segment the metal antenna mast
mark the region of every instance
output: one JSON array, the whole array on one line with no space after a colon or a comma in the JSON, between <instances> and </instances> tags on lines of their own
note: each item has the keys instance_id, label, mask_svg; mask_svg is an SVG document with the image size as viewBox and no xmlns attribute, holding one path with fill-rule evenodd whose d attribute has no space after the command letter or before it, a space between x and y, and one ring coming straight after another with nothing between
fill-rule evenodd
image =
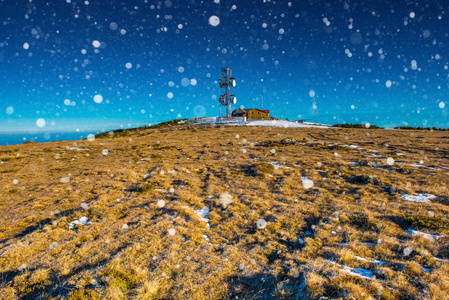
<instances>
[{"instance_id":1,"label":"metal antenna mast","mask_svg":"<svg viewBox=\"0 0 449 300\"><path fill-rule=\"evenodd\" d=\"M224 117L228 119L232 119L231 112L231 104L236 104L236 99L235 95L231 94L231 87L235 87L236 83L235 78L231 77L231 71L229 67L221 68L221 77L219 81L219 85L221 90L219 101L221 105L220 108L220 113L219 117ZM223 108L226 111L223 114Z\"/></svg>"},{"instance_id":2,"label":"metal antenna mast","mask_svg":"<svg viewBox=\"0 0 449 300\"><path fill-rule=\"evenodd\" d=\"M261 108L263 111L263 105L264 95L262 91L262 108Z\"/></svg>"},{"instance_id":3,"label":"metal antenna mast","mask_svg":"<svg viewBox=\"0 0 449 300\"><path fill-rule=\"evenodd\" d=\"M317 100L318 96L316 96L315 101L315 106L314 104L315 108L315 125L316 123L317 109Z\"/></svg>"}]
</instances>

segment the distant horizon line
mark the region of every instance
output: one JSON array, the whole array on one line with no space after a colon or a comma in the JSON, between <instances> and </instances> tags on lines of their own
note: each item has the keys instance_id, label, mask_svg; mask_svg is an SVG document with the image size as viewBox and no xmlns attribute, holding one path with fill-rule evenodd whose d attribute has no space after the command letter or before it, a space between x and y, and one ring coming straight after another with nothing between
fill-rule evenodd
<instances>
[{"instance_id":1,"label":"distant horizon line","mask_svg":"<svg viewBox=\"0 0 449 300\"><path fill-rule=\"evenodd\" d=\"M118 130L137 128L145 126L151 126L170 121L175 120L193 119L204 118L211 118L205 116L204 117L182 118L176 118L164 120L160 120L155 122L149 122L145 124L129 124L132 126L126 126L120 127L120 125L116 126L112 125L106 126L102 128L89 129L85 128L80 128L72 129L66 128L58 129L53 127L41 128L10 130L10 128L3 130L0 126L0 135L11 135L24 134L28 135L37 134L57 134L74 133L87 134L89 133L96 134L109 131ZM373 126L382 127L386 129L393 129L396 127L401 127L420 128L424 129L428 128L445 129L449 129L449 126L444 127L430 126L413 126L401 124L380 124L382 125L368 123ZM362 122L358 123L348 122L343 121L341 122L335 122L335 124L326 124L330 126L338 124L342 124L355 125L359 124L364 125L369 122ZM293 122L301 119L299 118L294 120L289 118L283 119L279 118L278 120L287 120ZM317 123L325 124L321 122Z\"/></svg>"}]
</instances>

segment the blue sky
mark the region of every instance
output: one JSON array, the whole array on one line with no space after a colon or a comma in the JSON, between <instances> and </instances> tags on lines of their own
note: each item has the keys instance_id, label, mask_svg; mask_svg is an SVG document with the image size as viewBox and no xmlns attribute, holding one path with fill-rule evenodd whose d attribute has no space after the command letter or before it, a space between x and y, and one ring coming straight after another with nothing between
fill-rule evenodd
<instances>
[{"instance_id":1,"label":"blue sky","mask_svg":"<svg viewBox=\"0 0 449 300\"><path fill-rule=\"evenodd\" d=\"M237 106L261 108L261 95L264 94L264 107L275 117L294 119L313 119L314 95L318 96L318 122L331 124L340 123L367 123L390 127L401 125L449 127L448 108L449 60L448 8L444 1L276 1L261 0L253 1L198 0L170 1L80 1L76 0L52 1L22 1L0 0L0 132L31 132L98 131L151 124L177 118L218 115L218 105L220 68L229 65L238 81L234 91L237 96Z\"/></svg>"}]
</instances>

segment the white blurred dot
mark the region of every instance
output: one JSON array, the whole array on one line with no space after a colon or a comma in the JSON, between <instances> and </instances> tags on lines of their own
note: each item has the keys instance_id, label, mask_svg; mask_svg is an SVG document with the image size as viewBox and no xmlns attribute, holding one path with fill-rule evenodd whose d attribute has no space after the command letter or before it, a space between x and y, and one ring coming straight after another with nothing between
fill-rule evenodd
<instances>
[{"instance_id":1,"label":"white blurred dot","mask_svg":"<svg viewBox=\"0 0 449 300\"><path fill-rule=\"evenodd\" d=\"M366 128L370 128L370 123L366 123L365 126Z\"/></svg>"},{"instance_id":2,"label":"white blurred dot","mask_svg":"<svg viewBox=\"0 0 449 300\"><path fill-rule=\"evenodd\" d=\"M263 219L259 219L257 222L257 227L258 229L262 229L266 227L267 226L267 222Z\"/></svg>"},{"instance_id":3,"label":"white blurred dot","mask_svg":"<svg viewBox=\"0 0 449 300\"><path fill-rule=\"evenodd\" d=\"M275 149L271 149L270 152L273 154L275 154L276 150Z\"/></svg>"},{"instance_id":4,"label":"white blurred dot","mask_svg":"<svg viewBox=\"0 0 449 300\"><path fill-rule=\"evenodd\" d=\"M183 73L185 71L184 67L180 66L182 67L178 67L178 71L179 73Z\"/></svg>"},{"instance_id":5,"label":"white blurred dot","mask_svg":"<svg viewBox=\"0 0 449 300\"><path fill-rule=\"evenodd\" d=\"M315 97L315 93L316 94L314 90L310 90L309 92L309 96L311 97Z\"/></svg>"},{"instance_id":6,"label":"white blurred dot","mask_svg":"<svg viewBox=\"0 0 449 300\"><path fill-rule=\"evenodd\" d=\"M391 80L387 80L385 84L387 88L390 88L392 85L392 81Z\"/></svg>"},{"instance_id":7,"label":"white blurred dot","mask_svg":"<svg viewBox=\"0 0 449 300\"><path fill-rule=\"evenodd\" d=\"M235 137L237 139L239 139L240 138L239 134L236 134Z\"/></svg>"},{"instance_id":8,"label":"white blurred dot","mask_svg":"<svg viewBox=\"0 0 449 300\"><path fill-rule=\"evenodd\" d=\"M220 199L220 203L224 206L230 205L231 204L233 200L232 201L232 196L228 193L224 192L226 193L221 194L219 198Z\"/></svg>"},{"instance_id":9,"label":"white blurred dot","mask_svg":"<svg viewBox=\"0 0 449 300\"><path fill-rule=\"evenodd\" d=\"M170 99L171 99L175 96L174 95L172 92L168 92L170 93L167 93L167 97Z\"/></svg>"},{"instance_id":10,"label":"white blurred dot","mask_svg":"<svg viewBox=\"0 0 449 300\"><path fill-rule=\"evenodd\" d=\"M127 230L129 228L128 224L123 224L122 228L123 230Z\"/></svg>"},{"instance_id":11,"label":"white blurred dot","mask_svg":"<svg viewBox=\"0 0 449 300\"><path fill-rule=\"evenodd\" d=\"M65 99L64 101L64 105L69 106L70 106L72 102L71 101L70 99Z\"/></svg>"},{"instance_id":12,"label":"white blurred dot","mask_svg":"<svg viewBox=\"0 0 449 300\"><path fill-rule=\"evenodd\" d=\"M218 17L214 15L210 17L209 20L209 24L212 26L218 26L220 24L220 20L219 17Z\"/></svg>"},{"instance_id":13,"label":"white blurred dot","mask_svg":"<svg viewBox=\"0 0 449 300\"><path fill-rule=\"evenodd\" d=\"M118 24L115 22L111 22L109 26L111 30L117 30L118 28Z\"/></svg>"},{"instance_id":14,"label":"white blurred dot","mask_svg":"<svg viewBox=\"0 0 449 300\"><path fill-rule=\"evenodd\" d=\"M93 47L98 48L102 45L101 44L98 40L94 40L92 43Z\"/></svg>"},{"instance_id":15,"label":"white blurred dot","mask_svg":"<svg viewBox=\"0 0 449 300\"><path fill-rule=\"evenodd\" d=\"M279 28L279 33L282 34L284 34L285 31L282 27L280 30Z\"/></svg>"},{"instance_id":16,"label":"white blurred dot","mask_svg":"<svg viewBox=\"0 0 449 300\"><path fill-rule=\"evenodd\" d=\"M14 185L17 185L18 184L18 180L16 179L14 179L13 182Z\"/></svg>"},{"instance_id":17,"label":"white blurred dot","mask_svg":"<svg viewBox=\"0 0 449 300\"><path fill-rule=\"evenodd\" d=\"M90 133L87 137L87 140L91 142L95 140L95 135L91 134Z\"/></svg>"},{"instance_id":18,"label":"white blurred dot","mask_svg":"<svg viewBox=\"0 0 449 300\"><path fill-rule=\"evenodd\" d=\"M313 181L309 179L304 179L306 180L302 180L302 183L305 189L309 189L309 188L313 187L314 183Z\"/></svg>"},{"instance_id":19,"label":"white blurred dot","mask_svg":"<svg viewBox=\"0 0 449 300\"><path fill-rule=\"evenodd\" d=\"M103 156L108 155L109 151L105 149L103 150L102 151L102 155L105 155Z\"/></svg>"},{"instance_id":20,"label":"white blurred dot","mask_svg":"<svg viewBox=\"0 0 449 300\"><path fill-rule=\"evenodd\" d=\"M393 165L395 161L394 160L392 157L388 157L390 158L387 158L387 164L389 165Z\"/></svg>"},{"instance_id":21,"label":"white blurred dot","mask_svg":"<svg viewBox=\"0 0 449 300\"><path fill-rule=\"evenodd\" d=\"M103 99L102 95L98 94L96 95L95 95L93 99L95 103L99 104L103 102Z\"/></svg>"},{"instance_id":22,"label":"white blurred dot","mask_svg":"<svg viewBox=\"0 0 449 300\"><path fill-rule=\"evenodd\" d=\"M168 231L169 235L173 236L174 235L176 234L176 230L174 228L170 228Z\"/></svg>"},{"instance_id":23,"label":"white blurred dot","mask_svg":"<svg viewBox=\"0 0 449 300\"><path fill-rule=\"evenodd\" d=\"M338 157L340 155L336 152L334 152L335 157Z\"/></svg>"},{"instance_id":24,"label":"white blurred dot","mask_svg":"<svg viewBox=\"0 0 449 300\"><path fill-rule=\"evenodd\" d=\"M28 42L27 44L26 41L23 45L23 49L28 50L30 46Z\"/></svg>"},{"instance_id":25,"label":"white blurred dot","mask_svg":"<svg viewBox=\"0 0 449 300\"><path fill-rule=\"evenodd\" d=\"M414 250L410 247L408 247L404 249L403 252L405 256L409 256L413 251Z\"/></svg>"},{"instance_id":26,"label":"white blurred dot","mask_svg":"<svg viewBox=\"0 0 449 300\"><path fill-rule=\"evenodd\" d=\"M197 84L197 80L196 79L192 79L191 78L190 83L192 86L196 86Z\"/></svg>"},{"instance_id":27,"label":"white blurred dot","mask_svg":"<svg viewBox=\"0 0 449 300\"><path fill-rule=\"evenodd\" d=\"M355 107L354 105L351 105L351 108L352 110L356 108Z\"/></svg>"},{"instance_id":28,"label":"white blurred dot","mask_svg":"<svg viewBox=\"0 0 449 300\"><path fill-rule=\"evenodd\" d=\"M84 202L81 203L81 208L85 210L89 209L88 208L88 204Z\"/></svg>"},{"instance_id":29,"label":"white blurred dot","mask_svg":"<svg viewBox=\"0 0 449 300\"><path fill-rule=\"evenodd\" d=\"M165 201L164 200L160 200L157 202L157 206L160 208L163 208L165 205Z\"/></svg>"},{"instance_id":30,"label":"white blurred dot","mask_svg":"<svg viewBox=\"0 0 449 300\"><path fill-rule=\"evenodd\" d=\"M45 119L41 118L39 118L36 120L36 124L37 126L42 128L43 127L47 124L46 123Z\"/></svg>"},{"instance_id":31,"label":"white blurred dot","mask_svg":"<svg viewBox=\"0 0 449 300\"><path fill-rule=\"evenodd\" d=\"M8 106L6 109L6 114L10 115L14 113L14 108L12 106Z\"/></svg>"},{"instance_id":32,"label":"white blurred dot","mask_svg":"<svg viewBox=\"0 0 449 300\"><path fill-rule=\"evenodd\" d=\"M183 78L181 81L181 85L185 87L186 87L190 84L190 80L187 78Z\"/></svg>"},{"instance_id":33,"label":"white blurred dot","mask_svg":"<svg viewBox=\"0 0 449 300\"><path fill-rule=\"evenodd\" d=\"M410 12L409 16L411 17L409 18L413 18L411 19L415 18L415 13L414 12Z\"/></svg>"},{"instance_id":34,"label":"white blurred dot","mask_svg":"<svg viewBox=\"0 0 449 300\"><path fill-rule=\"evenodd\" d=\"M206 114L206 109L205 107L201 105L198 105L194 107L194 113L195 117L204 117Z\"/></svg>"},{"instance_id":35,"label":"white blurred dot","mask_svg":"<svg viewBox=\"0 0 449 300\"><path fill-rule=\"evenodd\" d=\"M128 62L128 64L127 62L125 66L127 69L131 69L132 67L132 63Z\"/></svg>"},{"instance_id":36,"label":"white blurred dot","mask_svg":"<svg viewBox=\"0 0 449 300\"><path fill-rule=\"evenodd\" d=\"M443 109L445 106L445 102L441 101L439 104L439 108Z\"/></svg>"}]
</instances>

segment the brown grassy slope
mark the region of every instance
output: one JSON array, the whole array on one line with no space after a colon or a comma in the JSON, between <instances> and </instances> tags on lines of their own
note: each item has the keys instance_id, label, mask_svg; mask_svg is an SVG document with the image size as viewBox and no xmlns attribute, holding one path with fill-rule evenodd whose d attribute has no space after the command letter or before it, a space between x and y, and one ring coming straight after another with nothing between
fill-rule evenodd
<instances>
[{"instance_id":1,"label":"brown grassy slope","mask_svg":"<svg viewBox=\"0 0 449 300\"><path fill-rule=\"evenodd\" d=\"M125 131L93 141L59 142L0 147L0 242L1 298L107 299L236 299L288 299L329 297L333 298L380 299L445 298L449 290L448 263L434 258L449 259L448 216L449 137L447 132L438 132L342 129L308 129L190 126ZM439 196L430 203L412 203L401 198L401 194L429 193ZM378 280L366 279L351 275L343 270L343 266L370 270ZM434 241L406 233L409 228L444 236ZM69 223L85 215L92 223L69 230ZM195 212L204 207L209 209L209 227ZM313 181L313 186L305 189L302 179L303 175ZM221 201L226 193L230 195L232 203L224 206ZM385 261L381 266L359 258ZM261 218L267 223L265 228L257 228ZM396 160L392 166L387 164L388 156Z\"/></svg>"}]
</instances>

